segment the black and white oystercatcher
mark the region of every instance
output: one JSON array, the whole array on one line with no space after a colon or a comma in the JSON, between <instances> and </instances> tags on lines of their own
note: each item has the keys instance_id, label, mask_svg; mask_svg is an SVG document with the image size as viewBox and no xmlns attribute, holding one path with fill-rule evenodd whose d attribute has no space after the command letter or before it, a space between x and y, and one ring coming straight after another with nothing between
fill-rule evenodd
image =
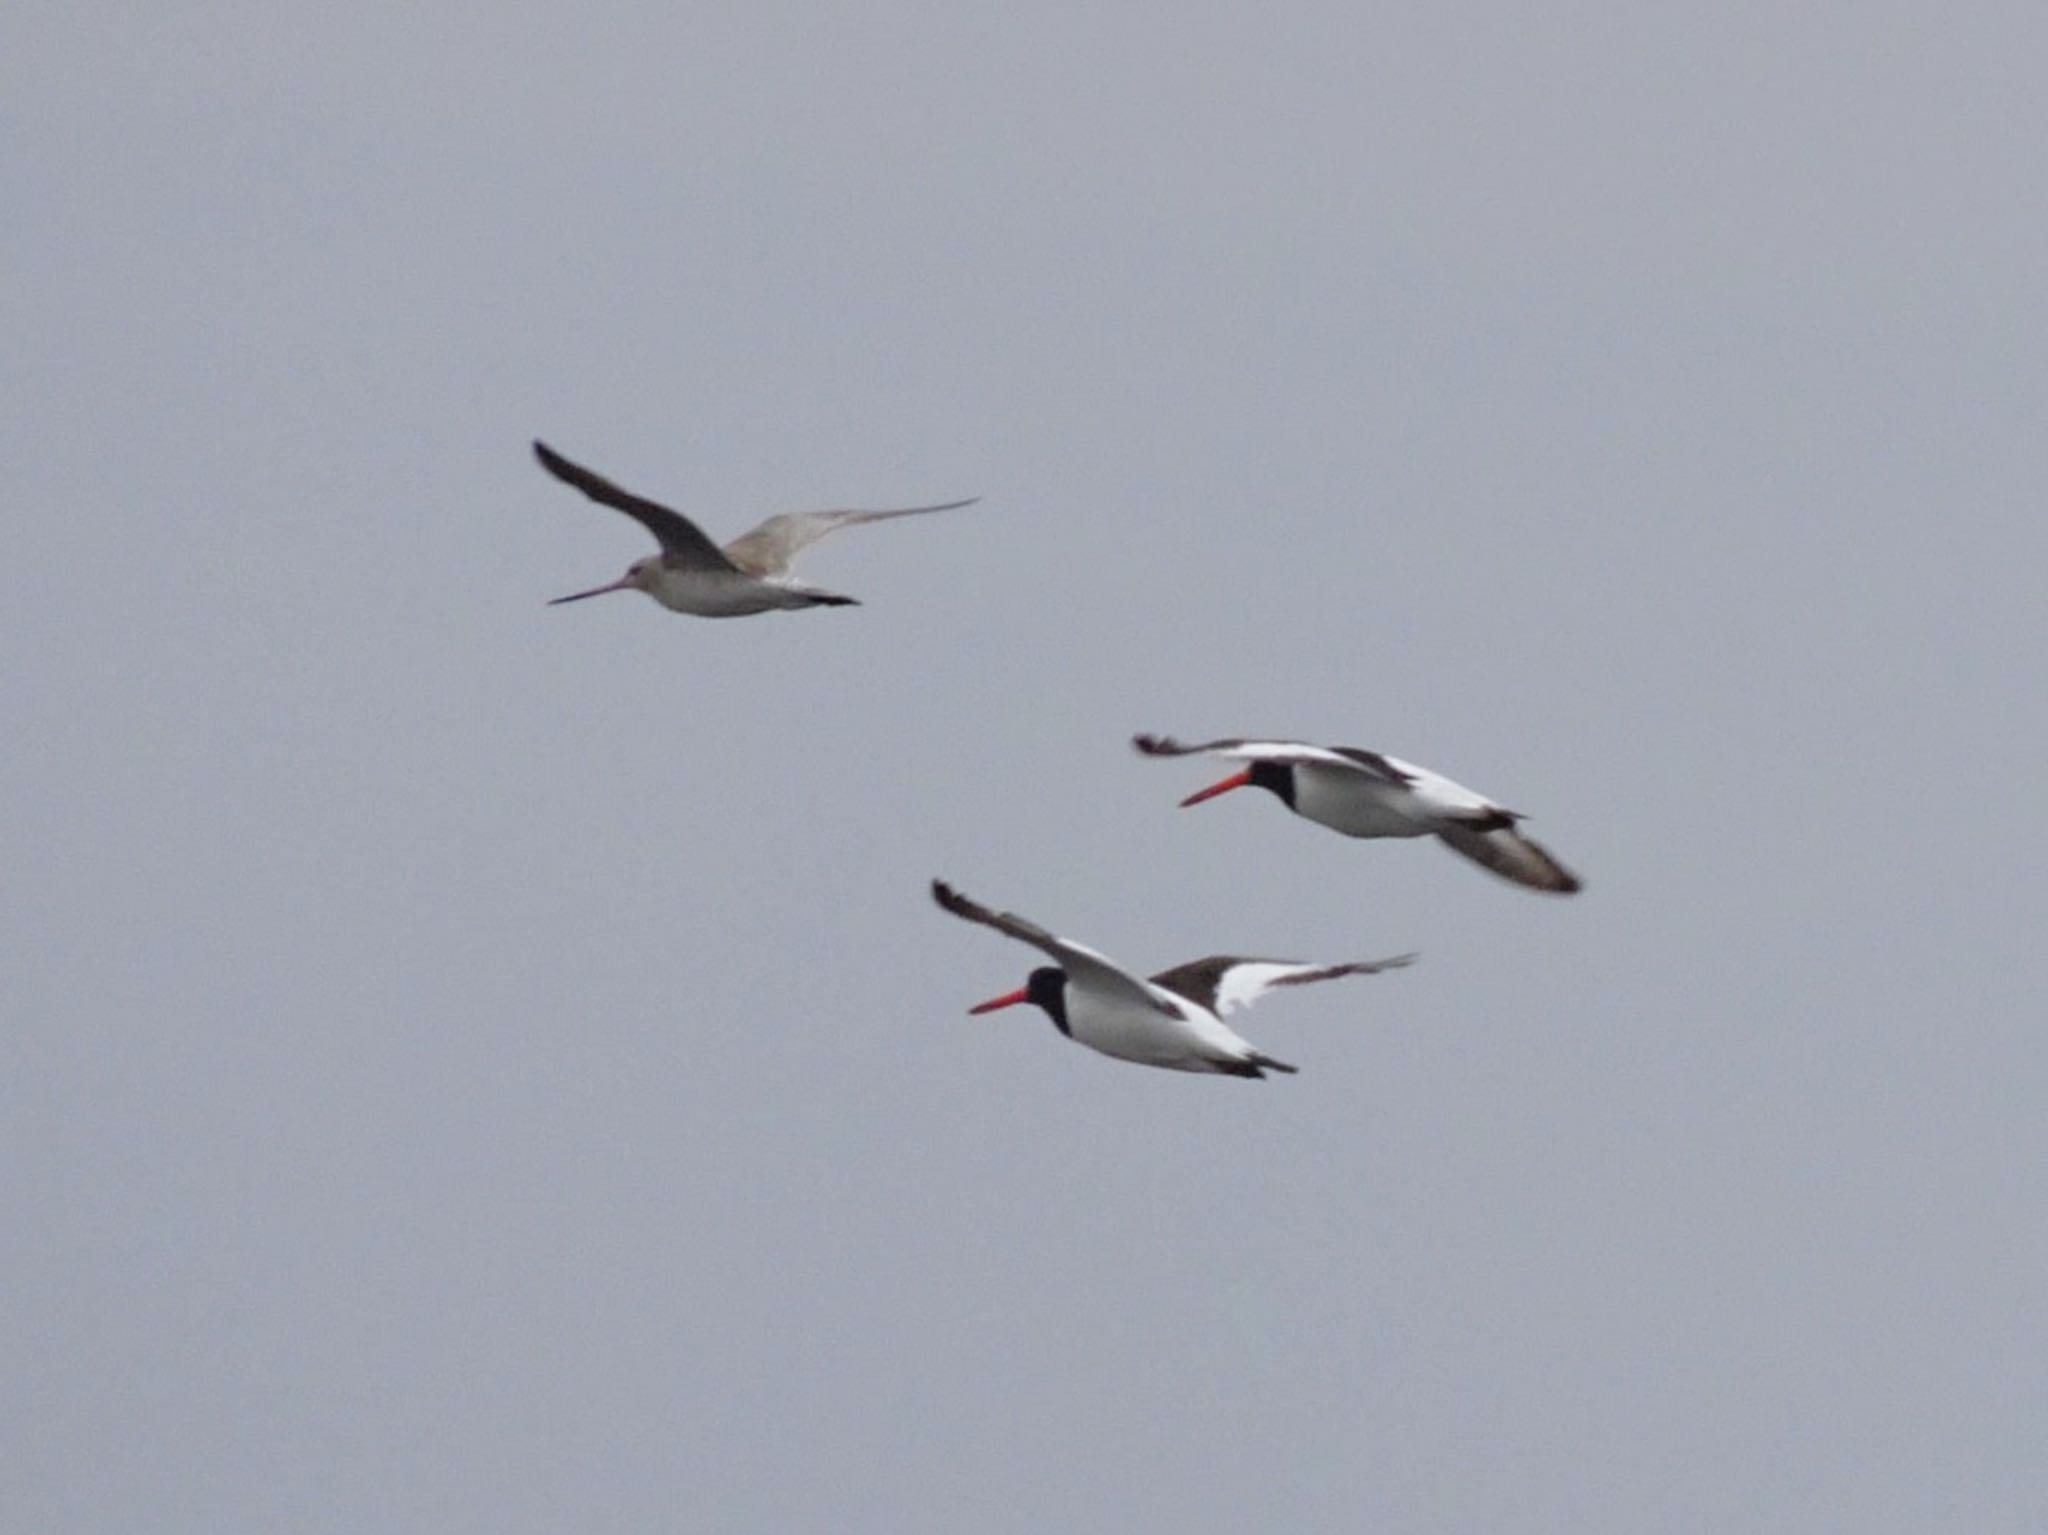
<instances>
[{"instance_id":1,"label":"black and white oystercatcher","mask_svg":"<svg viewBox=\"0 0 2048 1535\"><path fill-rule=\"evenodd\" d=\"M933 898L947 911L1040 949L1058 963L1031 971L1026 986L973 1007L968 1011L978 1015L1027 1001L1041 1007L1064 1035L1101 1053L1123 1060L1174 1070L1262 1078L1267 1070L1292 1073L1298 1069L1259 1051L1223 1023L1220 1016L1249 1005L1271 988L1372 973L1412 963L1412 953L1375 961L1320 965L1300 962L1216 956L1194 961L1143 980L1090 948L1059 937L1019 916L983 908L943 881L933 881Z\"/></svg>"},{"instance_id":2,"label":"black and white oystercatcher","mask_svg":"<svg viewBox=\"0 0 2048 1535\"><path fill-rule=\"evenodd\" d=\"M978 498L927 506L881 510L845 510L775 515L720 549L687 516L631 493L536 441L533 448L544 469L591 499L625 513L643 525L661 545L661 554L636 560L618 581L553 600L552 606L621 590L641 590L672 611L707 617L745 616L778 609L857 604L858 599L803 585L787 575L793 557L805 547L843 526L967 507Z\"/></svg>"},{"instance_id":3,"label":"black and white oystercatcher","mask_svg":"<svg viewBox=\"0 0 2048 1535\"><path fill-rule=\"evenodd\" d=\"M1540 845L1515 829L1523 817L1428 769L1364 749L1267 740L1223 739L1189 746L1167 737L1140 733L1132 742L1140 753L1152 756L1211 755L1248 762L1248 767L1182 800L1183 808L1246 785L1268 789L1298 815L1349 836L1363 838L1436 836L1451 848L1501 876L1531 889L1558 894L1577 893L1583 883Z\"/></svg>"}]
</instances>

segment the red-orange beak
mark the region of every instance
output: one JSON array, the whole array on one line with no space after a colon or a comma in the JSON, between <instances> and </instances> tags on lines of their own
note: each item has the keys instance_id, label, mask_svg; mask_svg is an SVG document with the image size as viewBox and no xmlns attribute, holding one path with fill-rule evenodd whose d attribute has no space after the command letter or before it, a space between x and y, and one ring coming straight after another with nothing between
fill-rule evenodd
<instances>
[{"instance_id":1,"label":"red-orange beak","mask_svg":"<svg viewBox=\"0 0 2048 1535\"><path fill-rule=\"evenodd\" d=\"M981 1015L1030 1000L1028 986L976 1005L968 1010L970 1015Z\"/></svg>"},{"instance_id":2,"label":"red-orange beak","mask_svg":"<svg viewBox=\"0 0 2048 1535\"><path fill-rule=\"evenodd\" d=\"M1252 781L1252 770L1248 768L1189 796L1179 803L1182 808L1189 807L1234 789L1250 785Z\"/></svg>"}]
</instances>

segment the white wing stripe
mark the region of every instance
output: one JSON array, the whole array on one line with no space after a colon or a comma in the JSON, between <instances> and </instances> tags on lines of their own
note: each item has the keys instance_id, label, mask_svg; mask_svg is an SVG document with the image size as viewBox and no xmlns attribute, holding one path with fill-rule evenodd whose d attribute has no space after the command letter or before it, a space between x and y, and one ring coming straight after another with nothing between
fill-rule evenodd
<instances>
[{"instance_id":1,"label":"white wing stripe","mask_svg":"<svg viewBox=\"0 0 2048 1535\"><path fill-rule=\"evenodd\" d=\"M1408 954L1370 962L1350 962L1331 965L1269 961L1247 961L1231 967L1220 978L1216 994L1217 1013L1224 1016L1253 1003L1277 986L1300 984L1403 967L1413 962L1415 955Z\"/></svg>"}]
</instances>

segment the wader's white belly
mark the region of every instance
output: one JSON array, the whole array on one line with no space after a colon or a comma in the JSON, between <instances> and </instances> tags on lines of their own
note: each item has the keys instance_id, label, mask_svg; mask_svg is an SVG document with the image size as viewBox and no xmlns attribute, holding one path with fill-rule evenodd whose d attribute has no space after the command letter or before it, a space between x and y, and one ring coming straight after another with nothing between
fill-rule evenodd
<instances>
[{"instance_id":1,"label":"wader's white belly","mask_svg":"<svg viewBox=\"0 0 2048 1535\"><path fill-rule=\"evenodd\" d=\"M678 572L667 575L652 595L663 605L675 611L703 617L746 616L774 610L799 608L812 605L802 591L749 577L697 572Z\"/></svg>"},{"instance_id":2,"label":"wader's white belly","mask_svg":"<svg viewBox=\"0 0 2048 1535\"><path fill-rule=\"evenodd\" d=\"M1402 809L1413 801L1409 791L1395 784L1380 785L1348 771L1303 762L1294 768L1295 810L1303 816L1346 835L1364 838L1423 836L1431 830Z\"/></svg>"}]
</instances>

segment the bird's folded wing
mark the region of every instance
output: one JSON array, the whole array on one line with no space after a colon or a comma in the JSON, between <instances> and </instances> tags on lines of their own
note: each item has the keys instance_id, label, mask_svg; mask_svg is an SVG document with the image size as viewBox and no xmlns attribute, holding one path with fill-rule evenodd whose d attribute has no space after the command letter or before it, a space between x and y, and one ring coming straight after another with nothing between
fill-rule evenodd
<instances>
[{"instance_id":1,"label":"bird's folded wing","mask_svg":"<svg viewBox=\"0 0 2048 1535\"><path fill-rule=\"evenodd\" d=\"M1440 827L1437 835L1451 848L1501 876L1526 887L1557 894L1570 894L1582 889L1582 880L1561 865L1544 847L1509 826L1494 825L1482 828L1454 824Z\"/></svg>"}]
</instances>

